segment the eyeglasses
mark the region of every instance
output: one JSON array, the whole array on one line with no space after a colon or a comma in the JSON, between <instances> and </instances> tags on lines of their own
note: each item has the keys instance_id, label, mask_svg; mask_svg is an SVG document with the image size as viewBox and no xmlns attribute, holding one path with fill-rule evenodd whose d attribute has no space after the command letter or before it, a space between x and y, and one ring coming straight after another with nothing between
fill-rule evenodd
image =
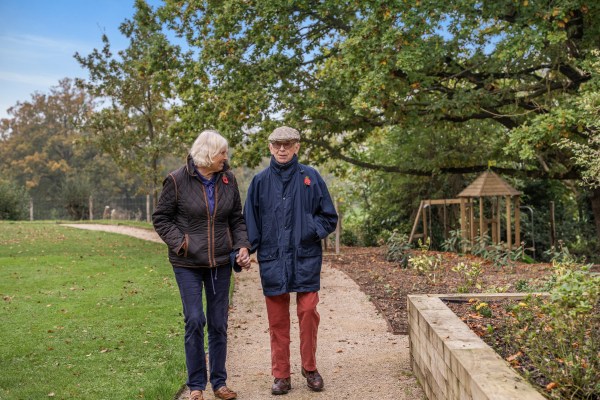
<instances>
[{"instance_id":1,"label":"eyeglasses","mask_svg":"<svg viewBox=\"0 0 600 400\"><path fill-rule=\"evenodd\" d=\"M296 141L288 141L284 142L271 142L271 144L275 150L279 150L282 146L285 150L288 150L293 147L296 143L299 143Z\"/></svg>"}]
</instances>

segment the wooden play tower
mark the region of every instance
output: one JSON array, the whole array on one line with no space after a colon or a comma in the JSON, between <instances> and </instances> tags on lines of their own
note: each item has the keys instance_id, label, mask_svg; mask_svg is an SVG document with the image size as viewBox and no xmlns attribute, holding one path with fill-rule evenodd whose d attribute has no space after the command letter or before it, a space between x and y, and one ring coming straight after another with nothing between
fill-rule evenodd
<instances>
[{"instance_id":1,"label":"wooden play tower","mask_svg":"<svg viewBox=\"0 0 600 400\"><path fill-rule=\"evenodd\" d=\"M458 194L457 199L421 200L409 239L409 243L417 238L421 238L425 241L429 235L428 222L431 218L431 206L444 206L443 215L445 226L446 224L446 206L453 205L460 205L460 230L463 238L473 244L478 236L488 235L493 243L497 244L502 241L502 208L505 208L505 231L506 247L511 250L514 245L520 246L520 198L521 192L517 191L498 175L491 171L485 171L466 188ZM423 233L416 233L420 221L422 223ZM512 223L514 217L514 242L513 240Z\"/></svg>"}]
</instances>

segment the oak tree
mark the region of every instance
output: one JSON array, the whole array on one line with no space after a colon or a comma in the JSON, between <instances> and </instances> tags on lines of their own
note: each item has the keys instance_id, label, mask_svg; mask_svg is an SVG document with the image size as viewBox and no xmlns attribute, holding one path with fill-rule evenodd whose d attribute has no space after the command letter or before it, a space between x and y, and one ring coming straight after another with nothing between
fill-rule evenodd
<instances>
[{"instance_id":1,"label":"oak tree","mask_svg":"<svg viewBox=\"0 0 600 400\"><path fill-rule=\"evenodd\" d=\"M88 132L82 128L88 120L94 107L93 99L83 90L75 85L72 79L64 78L47 93L37 92L31 95L31 100L19 102L8 110L9 117L0 120L0 174L2 178L13 182L17 187L25 189L27 197L32 197L34 204L34 210L39 210L42 204L50 204L67 211L72 219L88 218L89 195L98 200L120 194L122 189L129 190L135 185L120 174L113 162L88 140Z\"/></svg>"},{"instance_id":2,"label":"oak tree","mask_svg":"<svg viewBox=\"0 0 600 400\"><path fill-rule=\"evenodd\" d=\"M337 158L360 168L423 177L484 171L492 159L498 172L528 179L582 180L581 169L573 159L576 144L597 151L597 103L592 104L593 111L584 116L577 99L598 92L600 72L597 61L600 49L600 3L584 0L404 1L375 0L347 1L332 0L266 1L208 0L202 1L167 0L161 12L171 27L186 37L199 56L185 70L180 126L183 131L203 120L221 128L235 143L243 143L247 161L254 165L266 152L265 137L275 125L285 123L301 129L307 155L318 162ZM600 191L592 192L596 220L600 222Z\"/></svg>"}]
</instances>

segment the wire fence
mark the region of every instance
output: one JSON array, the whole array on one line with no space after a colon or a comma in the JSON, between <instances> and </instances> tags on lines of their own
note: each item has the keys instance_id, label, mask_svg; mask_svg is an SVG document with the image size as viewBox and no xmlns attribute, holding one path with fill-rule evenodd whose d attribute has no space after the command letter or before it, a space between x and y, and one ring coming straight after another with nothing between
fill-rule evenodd
<instances>
[{"instance_id":1,"label":"wire fence","mask_svg":"<svg viewBox=\"0 0 600 400\"><path fill-rule=\"evenodd\" d=\"M60 204L54 199L35 198L30 200L29 207L29 220L97 220L101 219L110 220L123 220L150 221L150 217L153 209L152 200L149 196L121 197L117 198L95 198L91 196L87 198L73 199L66 203Z\"/></svg>"},{"instance_id":2,"label":"wire fence","mask_svg":"<svg viewBox=\"0 0 600 400\"><path fill-rule=\"evenodd\" d=\"M88 198L79 198L71 199L67 202L59 202L55 199L31 198L29 205L29 217L30 221L39 220L110 220L114 221L123 220L130 220L151 222L151 215L154 208L150 195L142 196L99 199L92 196ZM341 215L335 233L323 241L323 245L326 252L333 251L338 255L340 251L341 221ZM336 201L336 208L339 206Z\"/></svg>"}]
</instances>

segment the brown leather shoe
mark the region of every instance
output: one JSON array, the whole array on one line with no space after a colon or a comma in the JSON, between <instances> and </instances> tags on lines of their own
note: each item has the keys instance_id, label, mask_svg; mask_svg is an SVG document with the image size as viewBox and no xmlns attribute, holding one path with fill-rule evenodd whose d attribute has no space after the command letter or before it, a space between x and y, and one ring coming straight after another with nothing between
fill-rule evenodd
<instances>
[{"instance_id":1,"label":"brown leather shoe","mask_svg":"<svg viewBox=\"0 0 600 400\"><path fill-rule=\"evenodd\" d=\"M273 395L281 395L286 394L292 389L290 376L287 378L275 378L271 390Z\"/></svg>"},{"instance_id":2,"label":"brown leather shoe","mask_svg":"<svg viewBox=\"0 0 600 400\"><path fill-rule=\"evenodd\" d=\"M192 390L190 394L189 400L204 400L203 393L202 391L198 390Z\"/></svg>"},{"instance_id":3,"label":"brown leather shoe","mask_svg":"<svg viewBox=\"0 0 600 400\"><path fill-rule=\"evenodd\" d=\"M230 390L227 386L221 386L221 387L214 391L214 393L215 397L224 400L229 400L236 399L237 395L234 391Z\"/></svg>"},{"instance_id":4,"label":"brown leather shoe","mask_svg":"<svg viewBox=\"0 0 600 400\"><path fill-rule=\"evenodd\" d=\"M301 371L303 377L305 377L307 381L307 385L311 390L315 391L319 391L323 390L324 384L323 380L317 369L314 371L306 371L303 367Z\"/></svg>"}]
</instances>

